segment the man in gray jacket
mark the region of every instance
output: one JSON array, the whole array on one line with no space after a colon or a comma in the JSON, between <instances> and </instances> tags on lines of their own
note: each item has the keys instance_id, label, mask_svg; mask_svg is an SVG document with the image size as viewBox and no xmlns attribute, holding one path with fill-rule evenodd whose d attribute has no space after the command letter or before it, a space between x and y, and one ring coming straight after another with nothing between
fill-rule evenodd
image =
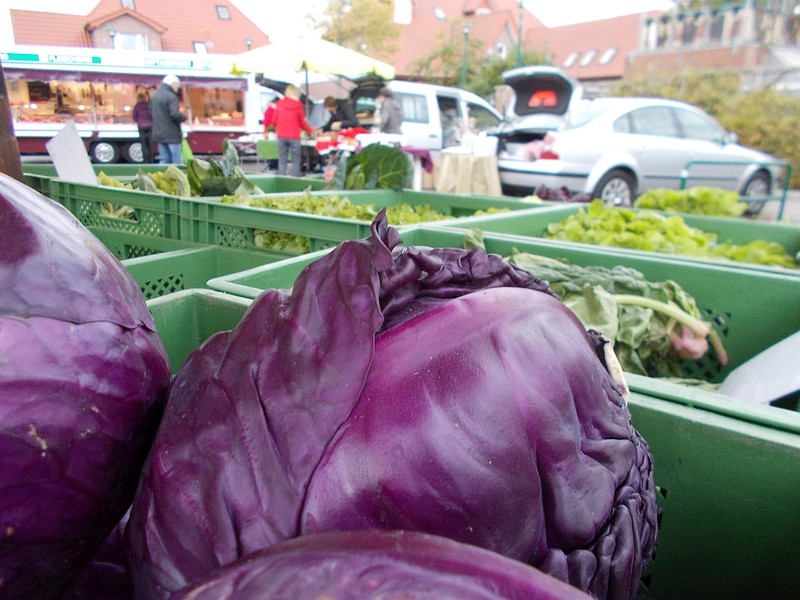
<instances>
[{"instance_id":1,"label":"man in gray jacket","mask_svg":"<svg viewBox=\"0 0 800 600\"><path fill-rule=\"evenodd\" d=\"M186 116L179 110L179 100L180 80L174 75L167 75L163 79L158 89L153 94L150 100L153 124L152 129L152 140L158 144L159 164L183 164L181 146L182 138L181 123L186 120Z\"/></svg>"},{"instance_id":2,"label":"man in gray jacket","mask_svg":"<svg viewBox=\"0 0 800 600\"><path fill-rule=\"evenodd\" d=\"M401 126L403 119L402 109L399 103L394 97L392 92L388 87L384 87L379 91L378 98L380 104L379 123L379 128L381 133L392 134L401 134Z\"/></svg>"}]
</instances>

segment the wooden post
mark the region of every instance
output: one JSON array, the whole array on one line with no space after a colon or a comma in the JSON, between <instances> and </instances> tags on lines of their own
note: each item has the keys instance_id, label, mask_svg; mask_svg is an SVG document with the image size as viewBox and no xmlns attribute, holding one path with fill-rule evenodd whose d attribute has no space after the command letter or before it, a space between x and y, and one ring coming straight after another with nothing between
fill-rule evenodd
<instances>
[{"instance_id":1,"label":"wooden post","mask_svg":"<svg viewBox=\"0 0 800 600\"><path fill-rule=\"evenodd\" d=\"M2 63L0 61L0 172L4 173L20 181L24 181L19 149L13 126L13 122Z\"/></svg>"}]
</instances>

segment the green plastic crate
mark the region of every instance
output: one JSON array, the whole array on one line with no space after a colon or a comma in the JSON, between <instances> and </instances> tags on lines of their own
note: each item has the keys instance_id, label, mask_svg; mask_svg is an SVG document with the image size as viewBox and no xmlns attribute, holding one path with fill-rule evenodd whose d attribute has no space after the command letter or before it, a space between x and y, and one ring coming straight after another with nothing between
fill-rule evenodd
<instances>
[{"instance_id":1,"label":"green plastic crate","mask_svg":"<svg viewBox=\"0 0 800 600\"><path fill-rule=\"evenodd\" d=\"M50 193L50 182L53 177L51 176L35 173L30 173L26 171L23 171L23 181L26 185L45 196L49 197Z\"/></svg>"},{"instance_id":2,"label":"green plastic crate","mask_svg":"<svg viewBox=\"0 0 800 600\"><path fill-rule=\"evenodd\" d=\"M77 184L55 178L50 181L49 197L67 208L87 227L97 227L172 239L179 240L180 224L180 206L182 199L176 196L138 191L99 185ZM106 214L103 209L104 204L130 206L133 210L135 219L119 218Z\"/></svg>"},{"instance_id":3,"label":"green plastic crate","mask_svg":"<svg viewBox=\"0 0 800 600\"><path fill-rule=\"evenodd\" d=\"M710 233L717 234L719 242L729 242L741 245L758 240L780 243L790 255L797 256L800 251L800 225L775 222L753 221L743 218L734 218L712 217L685 214L681 216L688 225ZM571 204L556 206L551 205L542 210L517 211L510 213L477 216L445 225L460 228L478 228L485 232L505 234L524 237L543 237L549 225L561 221L574 214L586 205ZM714 264L731 264L741 268L764 270L775 270L800 275L800 269L791 269L740 262L702 258L696 258L680 255L681 260L707 262ZM611 247L602 247L617 253L653 255L652 252ZM560 245L573 242L559 241Z\"/></svg>"},{"instance_id":4,"label":"green plastic crate","mask_svg":"<svg viewBox=\"0 0 800 600\"><path fill-rule=\"evenodd\" d=\"M152 172L164 170L168 166L154 163L142 164L118 164L93 164L91 165L95 173L103 172L112 177L131 177L136 175L140 169L145 172ZM51 162L44 162L42 163L23 163L23 173L28 174L52 177L58 177L55 165ZM181 164L178 168L184 168Z\"/></svg>"},{"instance_id":5,"label":"green plastic crate","mask_svg":"<svg viewBox=\"0 0 800 600\"><path fill-rule=\"evenodd\" d=\"M643 577L647 590L645 597L661 600L682 600L690 598L748 599L753 598L787 599L795 597L800 581L800 536L796 535L800 521L800 512L797 508L797 492L800 488L800 435L771 428L634 391L629 402L633 424L648 442L654 457L654 474L662 510L656 555Z\"/></svg>"},{"instance_id":6,"label":"green plastic crate","mask_svg":"<svg viewBox=\"0 0 800 600\"><path fill-rule=\"evenodd\" d=\"M656 555L642 577L646 592L641 597L662 600L684 600L688 598L793 598L800 583L800 512L797 508L797 492L800 488L800 435L795 433L709 411L678 398L632 392L629 403L634 425L648 442L654 457L654 472L662 514ZM166 347L175 373L188 354L216 332L231 329L239 322L251 300L208 290L189 290L147 301Z\"/></svg>"},{"instance_id":7,"label":"green plastic crate","mask_svg":"<svg viewBox=\"0 0 800 600\"><path fill-rule=\"evenodd\" d=\"M131 259L168 252L184 250L191 250L209 247L209 245L183 241L182 240L151 236L143 234L102 227L89 226L88 228L104 245L110 249L115 256L121 260Z\"/></svg>"},{"instance_id":8,"label":"green plastic crate","mask_svg":"<svg viewBox=\"0 0 800 600\"><path fill-rule=\"evenodd\" d=\"M276 193L301 192L309 188L313 191L323 190L327 184L324 180L315 178L305 177L298 178L296 177L273 175L248 175L248 180L258 187L265 193Z\"/></svg>"},{"instance_id":9,"label":"green plastic crate","mask_svg":"<svg viewBox=\"0 0 800 600\"><path fill-rule=\"evenodd\" d=\"M212 246L199 249L190 249L173 251L121 261L140 286L144 295L148 299L187 289L205 287L210 279L231 273L262 265L280 258L260 253L250 253Z\"/></svg>"},{"instance_id":10,"label":"green plastic crate","mask_svg":"<svg viewBox=\"0 0 800 600\"><path fill-rule=\"evenodd\" d=\"M268 209L250 207L221 203L218 198L189 198L181 204L181 239L251 250L262 249L254 243L258 231L271 231L300 235L308 238L310 252L331 247L345 240L362 238L370 233L371 222ZM323 199L327 196L346 197L355 204L363 205L370 204L379 207L408 203L413 206L428 205L440 212L455 219L474 215L476 211L497 210L507 211L524 210L532 205L517 199L477 196L464 196L407 190L347 190L310 192L311 197ZM282 194L287 197L304 196L303 192ZM549 203L533 205L541 208L553 205Z\"/></svg>"},{"instance_id":11,"label":"green plastic crate","mask_svg":"<svg viewBox=\"0 0 800 600\"><path fill-rule=\"evenodd\" d=\"M774 272L739 269L732 267L671 259L667 256L643 253L624 255L592 246L547 243L538 239L487 234L484 239L487 251L507 257L515 249L558 259L565 259L577 265L611 267L622 265L636 269L651 281L674 280L696 299L699 308L719 333L728 352L729 362L725 368L713 357L691 362L688 375L712 382L720 382L729 371L768 347L800 329L800 278ZM209 287L225 292L253 298L266 289L289 287L303 267L323 255L322 251L210 280ZM464 231L437 226L421 226L400 231L405 244L438 247L462 247Z\"/></svg>"},{"instance_id":12,"label":"green plastic crate","mask_svg":"<svg viewBox=\"0 0 800 600\"><path fill-rule=\"evenodd\" d=\"M210 279L263 265L284 258L279 254L255 253L221 247L153 237L101 228L89 228L91 232L118 257L139 285L146 299L192 288L205 288Z\"/></svg>"},{"instance_id":13,"label":"green plastic crate","mask_svg":"<svg viewBox=\"0 0 800 600\"><path fill-rule=\"evenodd\" d=\"M50 182L58 177L56 169L53 163L22 163L24 182L30 187L49 197ZM113 178L132 179L141 170L145 172L163 171L166 165L150 164L135 165L131 164L112 164L106 165L92 164L95 173L103 172Z\"/></svg>"},{"instance_id":14,"label":"green plastic crate","mask_svg":"<svg viewBox=\"0 0 800 600\"><path fill-rule=\"evenodd\" d=\"M214 333L235 328L252 301L207 289L187 289L147 300L147 304L155 322L156 328L165 345L173 374L177 372L189 355Z\"/></svg>"}]
</instances>

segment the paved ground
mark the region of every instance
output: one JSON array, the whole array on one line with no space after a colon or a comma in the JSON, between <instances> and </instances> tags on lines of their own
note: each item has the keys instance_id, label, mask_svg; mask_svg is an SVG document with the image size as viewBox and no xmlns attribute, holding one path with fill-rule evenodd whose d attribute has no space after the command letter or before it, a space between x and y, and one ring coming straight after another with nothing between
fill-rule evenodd
<instances>
[{"instance_id":1,"label":"paved ground","mask_svg":"<svg viewBox=\"0 0 800 600\"><path fill-rule=\"evenodd\" d=\"M782 221L794 224L800 224L800 190L789 190L784 208ZM779 208L779 203L775 202L766 205L756 220L776 221Z\"/></svg>"}]
</instances>

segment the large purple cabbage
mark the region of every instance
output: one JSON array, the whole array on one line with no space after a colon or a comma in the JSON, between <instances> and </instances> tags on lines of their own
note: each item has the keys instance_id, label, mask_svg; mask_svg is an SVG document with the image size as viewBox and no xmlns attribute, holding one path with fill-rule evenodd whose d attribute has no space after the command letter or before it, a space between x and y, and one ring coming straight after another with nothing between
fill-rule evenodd
<instances>
[{"instance_id":1,"label":"large purple cabbage","mask_svg":"<svg viewBox=\"0 0 800 600\"><path fill-rule=\"evenodd\" d=\"M611 375L605 361L608 347L599 336L590 335L545 284L495 255L473 250L398 247L399 237L380 214L369 239L346 242L304 270L292 290L268 290L256 299L237 328L214 336L188 359L173 384L164 418L144 471L126 533L137 596L163 598L216 568L290 538L329 531L378 528L422 531L482 547L530 564L598 597L629 598L636 593L639 577L654 548L657 512L648 446L632 426L624 397L624 381Z\"/></svg>"},{"instance_id":2,"label":"large purple cabbage","mask_svg":"<svg viewBox=\"0 0 800 600\"><path fill-rule=\"evenodd\" d=\"M141 466L154 434L170 378L167 356L140 289L121 263L64 208L9 177L0 174L0 598L44 598L62 596L77 572L89 561L124 514L132 500Z\"/></svg>"},{"instance_id":3,"label":"large purple cabbage","mask_svg":"<svg viewBox=\"0 0 800 600\"><path fill-rule=\"evenodd\" d=\"M427 600L590 600L590 596L530 566L486 550L445 538L409 531L363 530L304 536L283 542L223 567L173 595L171 600L274 600L297 599L376 600L384 599Z\"/></svg>"}]
</instances>

